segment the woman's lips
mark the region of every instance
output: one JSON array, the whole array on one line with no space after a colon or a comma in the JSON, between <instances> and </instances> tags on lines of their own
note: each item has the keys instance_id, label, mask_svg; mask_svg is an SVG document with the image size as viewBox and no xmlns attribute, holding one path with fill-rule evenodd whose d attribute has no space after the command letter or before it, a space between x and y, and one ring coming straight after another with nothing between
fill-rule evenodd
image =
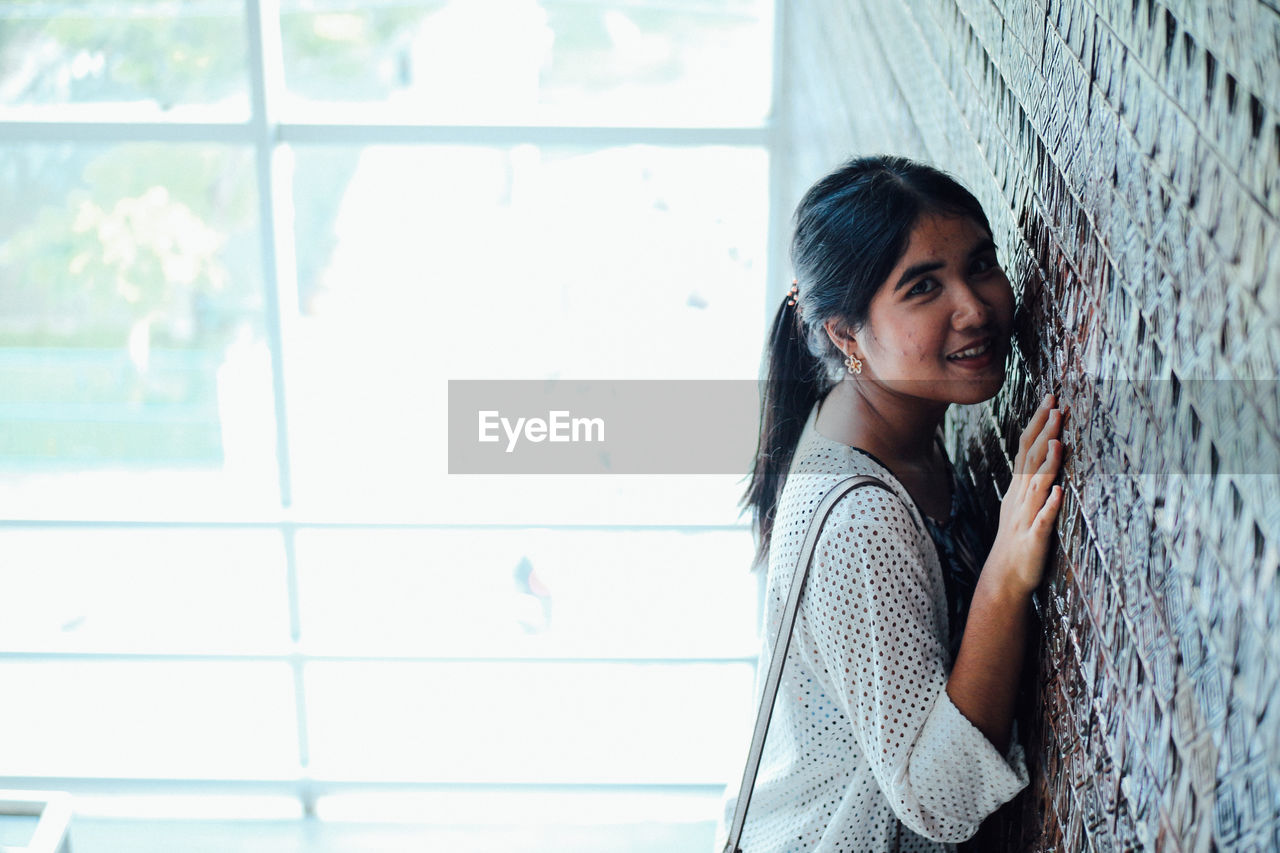
<instances>
[{"instance_id":1,"label":"woman's lips","mask_svg":"<svg viewBox=\"0 0 1280 853\"><path fill-rule=\"evenodd\" d=\"M1000 339L991 337L988 341L987 349L982 354L965 358L958 358L948 357L946 361L957 366L972 370L979 370L990 366L1003 352Z\"/></svg>"}]
</instances>

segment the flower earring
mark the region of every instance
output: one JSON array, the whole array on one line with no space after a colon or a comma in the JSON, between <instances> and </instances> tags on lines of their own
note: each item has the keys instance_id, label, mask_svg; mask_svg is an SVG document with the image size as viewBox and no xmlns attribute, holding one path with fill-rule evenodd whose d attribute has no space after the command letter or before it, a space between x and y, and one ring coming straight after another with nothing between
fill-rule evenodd
<instances>
[{"instance_id":1,"label":"flower earring","mask_svg":"<svg viewBox=\"0 0 1280 853\"><path fill-rule=\"evenodd\" d=\"M850 374L857 375L861 373L862 367L862 362L851 352L846 354L844 362Z\"/></svg>"}]
</instances>

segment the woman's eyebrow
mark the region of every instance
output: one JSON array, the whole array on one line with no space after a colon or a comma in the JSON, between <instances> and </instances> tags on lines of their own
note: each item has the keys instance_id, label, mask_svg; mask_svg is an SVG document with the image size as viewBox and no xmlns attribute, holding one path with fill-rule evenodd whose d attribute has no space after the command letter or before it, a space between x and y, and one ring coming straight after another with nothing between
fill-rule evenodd
<instances>
[{"instance_id":1,"label":"woman's eyebrow","mask_svg":"<svg viewBox=\"0 0 1280 853\"><path fill-rule=\"evenodd\" d=\"M925 273L940 269L946 265L940 261L929 261L919 263L912 266L907 269L894 287L895 292L911 280Z\"/></svg>"},{"instance_id":2,"label":"woman's eyebrow","mask_svg":"<svg viewBox=\"0 0 1280 853\"><path fill-rule=\"evenodd\" d=\"M904 272L894 287L895 292L913 279L924 274L944 267L945 263L938 261L926 261L911 266ZM968 256L970 259L989 251L995 251L997 247L992 239L986 238L975 245L970 251Z\"/></svg>"},{"instance_id":3,"label":"woman's eyebrow","mask_svg":"<svg viewBox=\"0 0 1280 853\"><path fill-rule=\"evenodd\" d=\"M970 251L969 256L971 258L988 251L995 251L997 247L992 239L988 238L981 241Z\"/></svg>"}]
</instances>

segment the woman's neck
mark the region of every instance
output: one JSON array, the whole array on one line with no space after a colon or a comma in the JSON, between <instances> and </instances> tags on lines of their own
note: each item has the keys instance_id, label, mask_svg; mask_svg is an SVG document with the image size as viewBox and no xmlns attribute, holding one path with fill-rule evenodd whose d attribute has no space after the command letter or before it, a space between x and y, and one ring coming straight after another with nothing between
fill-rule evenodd
<instances>
[{"instance_id":1,"label":"woman's neck","mask_svg":"<svg viewBox=\"0 0 1280 853\"><path fill-rule=\"evenodd\" d=\"M948 403L935 403L896 395L877 386L844 379L836 385L821 402L815 426L820 433L836 441L868 451L896 471L925 471L935 466L934 436L943 419Z\"/></svg>"}]
</instances>

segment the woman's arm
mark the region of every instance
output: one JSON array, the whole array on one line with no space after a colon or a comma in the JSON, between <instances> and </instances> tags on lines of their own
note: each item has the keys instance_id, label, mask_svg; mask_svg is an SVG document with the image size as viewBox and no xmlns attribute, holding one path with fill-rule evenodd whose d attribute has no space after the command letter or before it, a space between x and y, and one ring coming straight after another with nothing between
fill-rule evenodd
<instances>
[{"instance_id":1,"label":"woman's arm","mask_svg":"<svg viewBox=\"0 0 1280 853\"><path fill-rule=\"evenodd\" d=\"M1053 485L1063 456L1059 437L1064 413L1052 407L1054 397L1048 394L1021 437L1012 482L1002 502L998 534L974 592L961 645L945 690L955 706L1002 754L1008 750L1018 679L1023 662L1031 595L1043 576L1051 533L1062 501L1062 487Z\"/></svg>"},{"instance_id":2,"label":"woman's arm","mask_svg":"<svg viewBox=\"0 0 1280 853\"><path fill-rule=\"evenodd\" d=\"M1001 754L1006 753L1009 746L1018 679L1023 662L1030 597L992 579L991 565L989 560L974 593L963 638L946 690L956 708L985 735Z\"/></svg>"}]
</instances>

